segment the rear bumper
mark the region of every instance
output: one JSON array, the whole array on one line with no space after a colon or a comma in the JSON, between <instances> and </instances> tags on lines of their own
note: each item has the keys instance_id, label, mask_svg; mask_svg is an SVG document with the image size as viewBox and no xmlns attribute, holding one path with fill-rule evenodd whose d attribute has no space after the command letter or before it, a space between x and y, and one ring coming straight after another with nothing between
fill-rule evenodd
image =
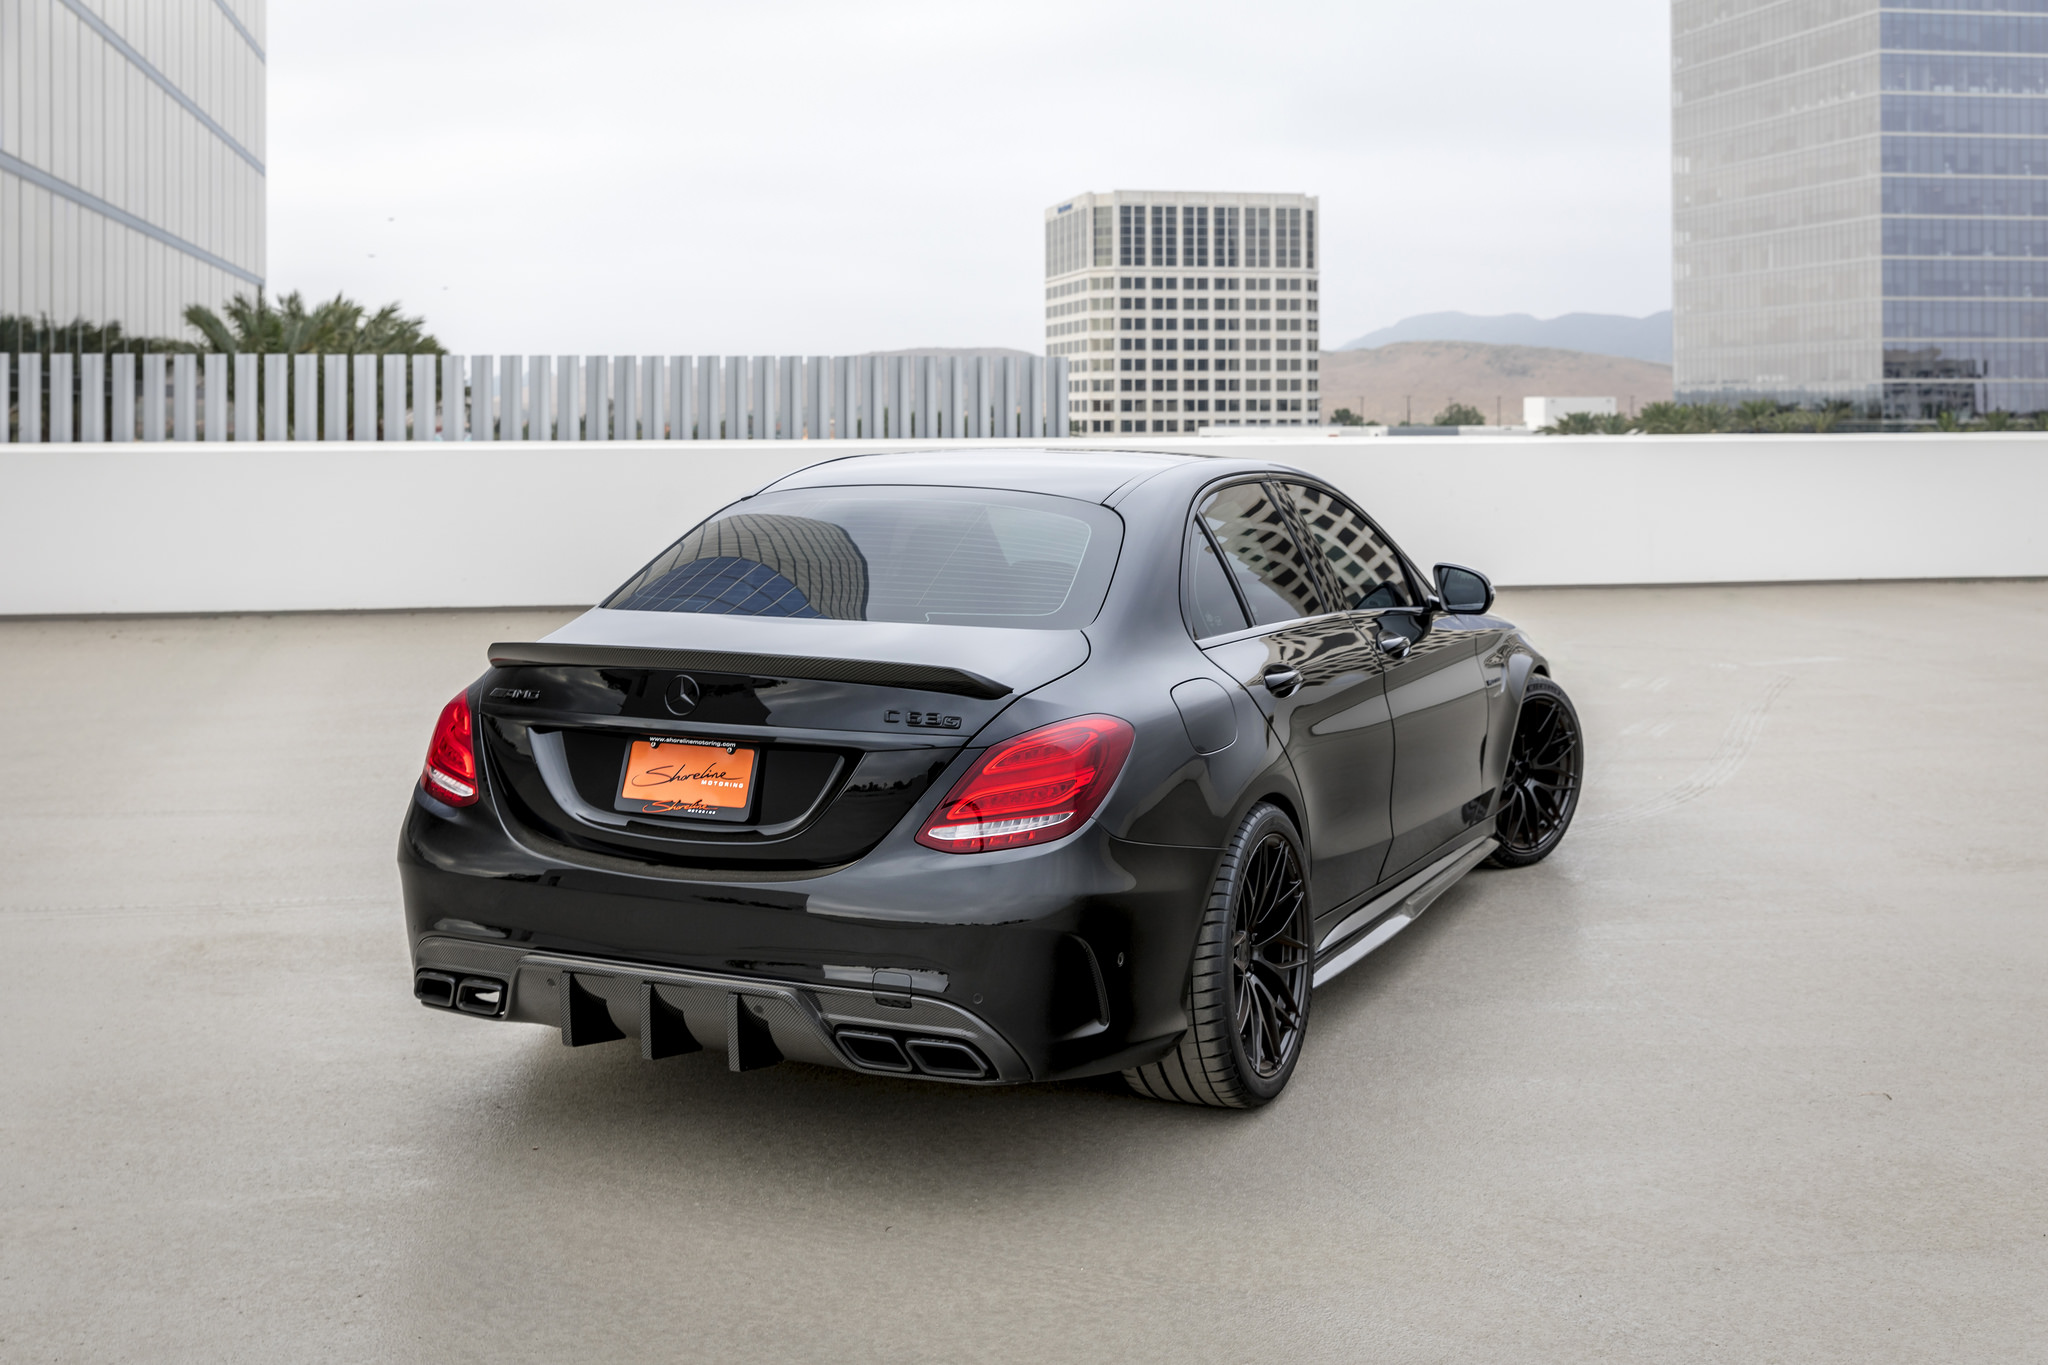
<instances>
[{"instance_id":1,"label":"rear bumper","mask_svg":"<svg viewBox=\"0 0 2048 1365\"><path fill-rule=\"evenodd\" d=\"M987 855L946 855L893 839L857 864L813 875L723 880L660 869L631 869L513 835L484 804L460 812L416 796L400 840L399 861L416 975L428 1003L461 1012L559 1029L570 1046L618 1040L652 1059L703 1049L741 1071L782 1059L960 1083L1019 1083L1105 1073L1152 1060L1172 1047L1187 1025L1182 996L1199 910L1214 874L1214 850L1125 843L1092 826L1055 845Z\"/></svg>"},{"instance_id":2,"label":"rear bumper","mask_svg":"<svg viewBox=\"0 0 2048 1365\"><path fill-rule=\"evenodd\" d=\"M559 1029L567 1046L623 1041L651 1061L703 1050L734 1071L751 1070L785 1060L967 1084L1012 1083L1033 1079L1031 1069L996 1029L970 1011L939 999L884 990L687 970L551 953L430 935L415 949L419 972L433 988L443 976L458 983L503 983L497 1017ZM470 997L426 1000L439 1007L483 1015L474 990Z\"/></svg>"}]
</instances>

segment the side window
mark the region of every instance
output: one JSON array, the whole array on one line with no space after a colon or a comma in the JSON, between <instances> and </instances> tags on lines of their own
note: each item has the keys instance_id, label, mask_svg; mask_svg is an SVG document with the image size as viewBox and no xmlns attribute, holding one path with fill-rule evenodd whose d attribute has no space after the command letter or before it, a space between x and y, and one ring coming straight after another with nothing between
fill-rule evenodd
<instances>
[{"instance_id":1,"label":"side window","mask_svg":"<svg viewBox=\"0 0 2048 1365\"><path fill-rule=\"evenodd\" d=\"M1416 605L1398 556L1361 513L1328 490L1295 482L1282 485L1338 588L1346 608L1360 610L1407 607Z\"/></svg>"},{"instance_id":2,"label":"side window","mask_svg":"<svg viewBox=\"0 0 2048 1365\"><path fill-rule=\"evenodd\" d=\"M1209 539L1199 527L1191 527L1185 579L1187 623L1196 640L1245 629L1248 625L1240 602L1227 577L1227 572Z\"/></svg>"},{"instance_id":3,"label":"side window","mask_svg":"<svg viewBox=\"0 0 2048 1365\"><path fill-rule=\"evenodd\" d=\"M1251 611L1256 625L1267 625L1319 614L1326 610L1318 586L1298 543L1292 522L1264 484L1233 485L1208 497L1198 514L1223 552L1225 564Z\"/></svg>"}]
</instances>

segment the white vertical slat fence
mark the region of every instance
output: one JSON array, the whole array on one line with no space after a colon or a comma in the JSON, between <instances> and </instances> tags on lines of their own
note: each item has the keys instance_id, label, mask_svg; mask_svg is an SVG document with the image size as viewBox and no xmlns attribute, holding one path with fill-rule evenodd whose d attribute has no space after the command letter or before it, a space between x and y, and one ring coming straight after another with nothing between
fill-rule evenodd
<instances>
[{"instance_id":1,"label":"white vertical slat fence","mask_svg":"<svg viewBox=\"0 0 2048 1365\"><path fill-rule=\"evenodd\" d=\"M10 396L0 441L30 444L144 441L415 441L881 439L908 441L1067 436L1070 383L1066 358L998 356L504 356L93 354L0 354L0 391Z\"/></svg>"},{"instance_id":2,"label":"white vertical slat fence","mask_svg":"<svg viewBox=\"0 0 2048 1365\"><path fill-rule=\"evenodd\" d=\"M111 429L109 433L110 440L123 443L134 441L136 434L137 404L135 355L131 354L118 354L112 357L112 399L110 407Z\"/></svg>"},{"instance_id":3,"label":"white vertical slat fence","mask_svg":"<svg viewBox=\"0 0 2048 1365\"><path fill-rule=\"evenodd\" d=\"M139 415L141 438L144 442L162 442L165 438L167 356L161 355L144 355L143 360L139 407Z\"/></svg>"},{"instance_id":4,"label":"white vertical slat fence","mask_svg":"<svg viewBox=\"0 0 2048 1365\"><path fill-rule=\"evenodd\" d=\"M256 441L260 430L257 418L259 391L257 377L258 356L253 354L239 354L234 357L234 380L233 391L234 413L232 425L234 439L238 441Z\"/></svg>"},{"instance_id":5,"label":"white vertical slat fence","mask_svg":"<svg viewBox=\"0 0 2048 1365\"><path fill-rule=\"evenodd\" d=\"M182 443L197 440L197 394L195 357L190 354L180 354L172 357L172 406L173 416L172 439Z\"/></svg>"}]
</instances>

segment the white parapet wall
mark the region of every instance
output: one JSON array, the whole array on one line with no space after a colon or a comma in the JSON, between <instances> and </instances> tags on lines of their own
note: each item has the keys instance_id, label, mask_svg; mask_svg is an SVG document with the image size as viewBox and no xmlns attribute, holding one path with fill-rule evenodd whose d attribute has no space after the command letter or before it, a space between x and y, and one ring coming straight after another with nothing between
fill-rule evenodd
<instances>
[{"instance_id":1,"label":"white parapet wall","mask_svg":"<svg viewBox=\"0 0 2048 1365\"><path fill-rule=\"evenodd\" d=\"M353 444L188 444L0 447L0 615L238 612L590 604L703 516L795 468L876 449L953 450L964 478L991 452L1048 443L754 442L685 443ZM1417 560L1470 563L1505 585L1652 584L2048 576L2048 436L2036 434L1401 439L1249 432L1240 436L1113 444L1282 461L1326 478L1355 497ZM1064 448L1108 448L1112 442L1071 440Z\"/></svg>"}]
</instances>

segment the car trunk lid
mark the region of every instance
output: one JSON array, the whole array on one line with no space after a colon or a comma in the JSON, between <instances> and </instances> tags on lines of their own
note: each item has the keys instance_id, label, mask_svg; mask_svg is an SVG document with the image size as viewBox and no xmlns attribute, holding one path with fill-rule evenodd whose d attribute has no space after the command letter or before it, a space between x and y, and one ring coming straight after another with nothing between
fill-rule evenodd
<instances>
[{"instance_id":1,"label":"car trunk lid","mask_svg":"<svg viewBox=\"0 0 2048 1365\"><path fill-rule=\"evenodd\" d=\"M594 610L540 642L494 644L479 706L483 744L510 815L557 842L670 865L791 870L844 864L865 854L898 822L960 749L1011 700L1081 665L1089 651L1082 632ZM720 772L740 805L667 809L640 803L623 788L653 763L653 771ZM710 758L711 766L658 767L676 754Z\"/></svg>"}]
</instances>

